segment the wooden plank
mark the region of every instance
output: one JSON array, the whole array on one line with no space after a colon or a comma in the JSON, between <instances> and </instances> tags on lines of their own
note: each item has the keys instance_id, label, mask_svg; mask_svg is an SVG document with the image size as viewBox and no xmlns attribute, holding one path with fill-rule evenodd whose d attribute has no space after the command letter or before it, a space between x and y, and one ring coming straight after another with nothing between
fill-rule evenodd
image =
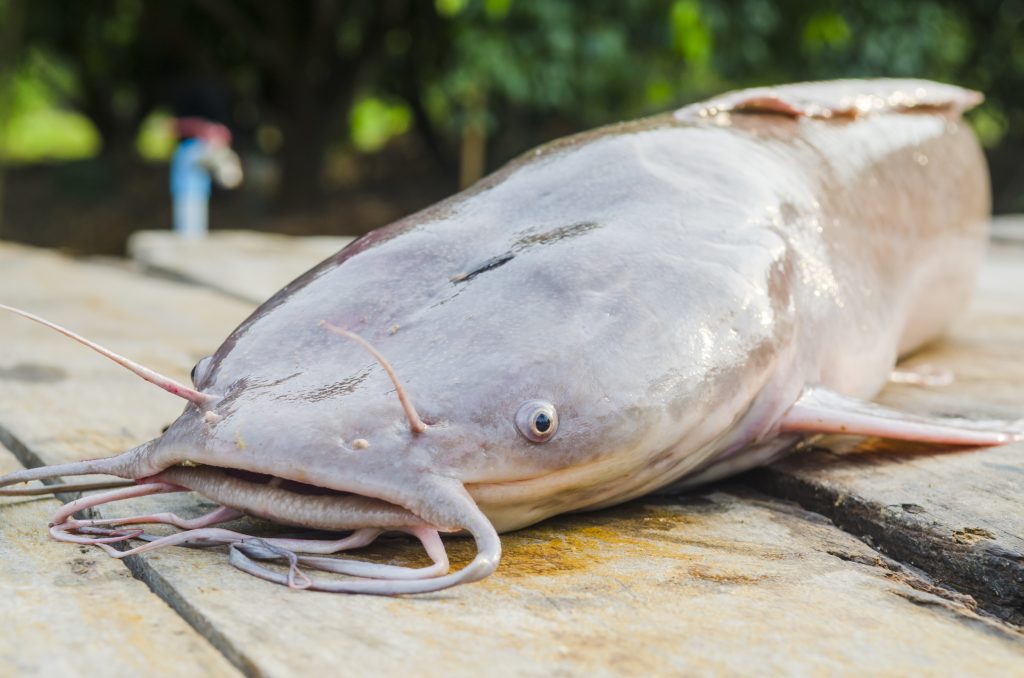
<instances>
[{"instance_id":1,"label":"wooden plank","mask_svg":"<svg viewBox=\"0 0 1024 678\"><path fill-rule=\"evenodd\" d=\"M1003 244L1009 244L1024 245L1024 215L1000 215L993 218L992 225L992 237L994 241Z\"/></svg>"},{"instance_id":2,"label":"wooden plank","mask_svg":"<svg viewBox=\"0 0 1024 678\"><path fill-rule=\"evenodd\" d=\"M77 264L62 256L47 251L0 243L0 300L49 318L171 377L187 382L192 364L211 352L250 311L251 306L209 291L139 275L110 266ZM58 462L117 452L154 436L183 410L182 401L148 384L99 355L39 325L6 313L0 313L0 412L15 411L22 405L32 406L32 417L8 418L0 437L25 463Z\"/></svg>"},{"instance_id":3,"label":"wooden plank","mask_svg":"<svg viewBox=\"0 0 1024 678\"><path fill-rule=\"evenodd\" d=\"M223 549L161 551L130 559L134 571L236 664L248 672L271 675L352 670L384 673L536 675L590 672L612 676L663 672L740 672L835 673L845 671L1005 672L1022 664L1024 644L1018 631L972 610L970 599L940 589L814 515L733 487L678 502L634 504L590 515L561 517L504 538L506 554L498 573L482 582L426 596L395 599L294 592L256 580L229 567ZM130 320L132 349L141 358L169 362L164 368L182 375L194 357L186 347L211 333L213 324L174 329L162 313L141 323L139 306L166 309L172 318L183 305L201 317L234 313L203 290L133 278L124 272L106 270L102 284L93 266L13 247L24 267L5 267L0 246L0 296L15 304L46 303L29 282L44 273L56 298L62 321L90 325L100 340L125 341L107 318ZM91 450L117 448L154 434L164 419L163 403L137 397L143 387L100 365L109 381L55 356L57 338L40 331L14 341L15 319L0 318L0 369L12 370L40 352L48 357L41 367L64 369L66 383L10 398L8 378L0 383L0 428L26 432L25 452L51 462L86 450L60 444L63 430L92 430ZM103 509L103 515L162 507L195 516L209 506L190 495L168 495ZM420 562L417 548L398 540L370 551L393 562ZM119 416L96 420L98 393L117 399ZM85 398L68 399L71 378L92 380ZM469 558L469 544L456 540L450 546L456 564ZM81 300L88 296L105 300L99 312ZM239 527L259 531L268 527L244 520ZM39 417L51 428L21 423ZM124 430L125 421L147 422Z\"/></svg>"},{"instance_id":4,"label":"wooden plank","mask_svg":"<svg viewBox=\"0 0 1024 678\"><path fill-rule=\"evenodd\" d=\"M229 569L223 549L145 555L146 580L180 609L191 610L197 624L218 630L236 663L272 676L328 673L343 665L353 671L385 675L625 675L878 673L999 674L1013 670L1024 662L1024 640L1018 631L974 612L971 599L935 587L923 577L881 557L863 543L817 516L782 503L729 489L677 502L637 503L589 515L564 516L502 538L506 552L498 572L486 580L439 593L400 599L288 591ZM191 497L138 499L133 507L117 507L124 514L171 506L186 516L200 513ZM400 541L369 549L367 554L401 564L425 564L411 544ZM470 559L470 544L457 539L449 545L456 565ZM265 527L243 521L233 527L261 532Z\"/></svg>"},{"instance_id":5,"label":"wooden plank","mask_svg":"<svg viewBox=\"0 0 1024 678\"><path fill-rule=\"evenodd\" d=\"M46 533L46 523L61 503L53 498L22 498L0 497L0 615L6 621L0 637L0 675L72 676L77 675L132 676L152 674L190 676L218 676L239 675L229 662L143 583L134 579L124 565L90 548L53 542ZM22 468L12 454L0 444L0 471L7 472Z\"/></svg>"},{"instance_id":6,"label":"wooden plank","mask_svg":"<svg viewBox=\"0 0 1024 678\"><path fill-rule=\"evenodd\" d=\"M129 255L145 270L218 290L234 297L254 303L262 302L315 264L334 254L352 241L352 237L320 236L297 238L276 234L247 231L213 231L203 240L185 240L168 231L143 231L133 234L128 243Z\"/></svg>"},{"instance_id":7,"label":"wooden plank","mask_svg":"<svg viewBox=\"0 0 1024 678\"><path fill-rule=\"evenodd\" d=\"M986 450L946 452L925 446L834 436L818 439L812 451L792 456L753 477L760 489L794 500L833 519L841 527L871 540L878 548L897 559L924 569L937 579L973 596L988 609L1015 623L1024 625L1024 443ZM1024 247L994 247L983 271L972 306L944 339L907 361L908 366L927 364L952 370L956 379L950 386L927 388L891 384L878 399L885 404L910 411L984 419L1017 419L1024 416Z\"/></svg>"}]
</instances>

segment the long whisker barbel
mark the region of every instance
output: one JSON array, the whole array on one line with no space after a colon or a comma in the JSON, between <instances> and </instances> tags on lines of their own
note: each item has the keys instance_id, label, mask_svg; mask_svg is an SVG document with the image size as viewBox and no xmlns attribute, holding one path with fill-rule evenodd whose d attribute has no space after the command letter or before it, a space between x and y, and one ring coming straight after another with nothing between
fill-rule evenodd
<instances>
[{"instance_id":1,"label":"long whisker barbel","mask_svg":"<svg viewBox=\"0 0 1024 678\"><path fill-rule=\"evenodd\" d=\"M0 309L5 310L33 321L56 331L88 347L119 364L143 379L171 393L201 406L217 398L216 397L196 390L116 353L64 327L29 312L0 303Z\"/></svg>"},{"instance_id":2,"label":"long whisker barbel","mask_svg":"<svg viewBox=\"0 0 1024 678\"><path fill-rule=\"evenodd\" d=\"M358 334L334 325L324 320L320 324L333 333L353 340L369 352L383 368L390 378L395 388L404 411L409 422L411 431L416 434L424 432L427 428L415 409L406 390L400 381L391 365L377 349L365 339Z\"/></svg>"}]
</instances>

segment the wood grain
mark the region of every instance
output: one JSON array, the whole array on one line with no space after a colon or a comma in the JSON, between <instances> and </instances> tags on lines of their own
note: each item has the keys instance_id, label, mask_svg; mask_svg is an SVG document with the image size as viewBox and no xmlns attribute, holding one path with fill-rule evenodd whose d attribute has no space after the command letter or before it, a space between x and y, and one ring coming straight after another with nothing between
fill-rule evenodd
<instances>
[{"instance_id":1,"label":"wood grain","mask_svg":"<svg viewBox=\"0 0 1024 678\"><path fill-rule=\"evenodd\" d=\"M0 499L0 615L4 620L4 629L0 636L0 675L72 676L77 675L133 676L157 673L170 676L228 676L239 674L209 643L141 582L134 579L125 565L92 548L59 543L50 539L45 526L61 503L53 498L20 498L4 497ZM22 468L10 451L0 445L0 471L7 472Z\"/></svg>"},{"instance_id":2,"label":"wood grain","mask_svg":"<svg viewBox=\"0 0 1024 678\"><path fill-rule=\"evenodd\" d=\"M841 527L865 538L889 555L927 571L938 580L971 595L991 611L1015 623L1024 625L1024 442L986 450L946 450L929 446L829 435L814 441L813 447L750 477L757 487L829 516ZM926 364L953 371L956 380L949 386L929 388L891 384L877 399L886 405L919 413L971 418L1017 420L1024 416L1024 247L996 247L990 252L971 306L944 338L906 361L907 366Z\"/></svg>"},{"instance_id":3,"label":"wood grain","mask_svg":"<svg viewBox=\"0 0 1024 678\"><path fill-rule=\"evenodd\" d=\"M169 231L141 231L132 235L128 244L129 256L148 272L214 289L244 301L255 304L263 301L313 266L340 250L355 238L342 236L316 236L295 238L284 235L246 231L215 231L203 240L184 240Z\"/></svg>"}]
</instances>

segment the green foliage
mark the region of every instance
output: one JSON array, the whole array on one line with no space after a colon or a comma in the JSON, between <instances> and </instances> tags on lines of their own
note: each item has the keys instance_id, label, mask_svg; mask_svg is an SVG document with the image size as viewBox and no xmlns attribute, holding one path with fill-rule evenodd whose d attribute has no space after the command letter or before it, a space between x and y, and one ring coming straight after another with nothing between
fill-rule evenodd
<instances>
[{"instance_id":1,"label":"green foliage","mask_svg":"<svg viewBox=\"0 0 1024 678\"><path fill-rule=\"evenodd\" d=\"M671 27L671 47L695 71L701 71L709 66L712 53L713 37L709 27L704 19L701 3L696 0L677 0L671 6L669 19Z\"/></svg>"},{"instance_id":2,"label":"green foliage","mask_svg":"<svg viewBox=\"0 0 1024 678\"><path fill-rule=\"evenodd\" d=\"M499 13L488 11L492 3L479 0L439 3L438 8L451 39L442 67L432 74L424 90L431 116L439 126L457 129L486 94L485 116L493 133L510 124L506 113L511 109L559 115L582 127L635 116L689 102L719 90L788 81L845 77L924 77L976 87L986 92L990 102L971 118L988 145L998 143L1007 133L1024 139L1024 12L1024 3L981 0L966 4L948 0L825 2L806 0L662 0L623 2L554 3L543 0L514 0Z\"/></svg>"},{"instance_id":3,"label":"green foliage","mask_svg":"<svg viewBox=\"0 0 1024 678\"><path fill-rule=\"evenodd\" d=\"M141 158L149 162L167 162L171 157L177 142L172 125L173 119L170 110L163 108L158 108L153 111L142 121L135 142L136 151Z\"/></svg>"},{"instance_id":4,"label":"green foliage","mask_svg":"<svg viewBox=\"0 0 1024 678\"><path fill-rule=\"evenodd\" d=\"M145 157L160 158L167 153L166 128L149 114L168 102L170 74L204 74L228 86L234 96L235 128L244 130L262 148L286 156L302 143L316 148L295 161L322 162L322 149L343 146L365 153L379 150L398 134L418 134L441 163L451 165L467 127L486 131L492 165L515 152L568 131L661 111L728 89L788 81L842 77L915 76L954 82L985 91L989 101L969 117L985 144L1024 143L1024 6L1020 0L908 0L590 0L581 3L546 0L322 0L318 3L211 0L172 3L117 0L100 3L30 0L17 78L11 88L5 152L16 157L73 157L99 147L79 118L66 118L72 110L87 117L109 150L132 143L141 124L143 132L136 146ZM34 122L15 122L31 110ZM9 1L0 0L0 16Z\"/></svg>"},{"instance_id":5,"label":"green foliage","mask_svg":"<svg viewBox=\"0 0 1024 678\"><path fill-rule=\"evenodd\" d=\"M986 104L970 114L970 121L982 144L987 147L996 147L1009 131L1009 122L1005 113L997 105Z\"/></svg>"},{"instance_id":6,"label":"green foliage","mask_svg":"<svg viewBox=\"0 0 1024 678\"><path fill-rule=\"evenodd\" d=\"M376 97L369 96L359 99L353 106L349 114L351 140L356 149L365 153L379 151L393 137L402 135L408 131L411 121L411 113L408 107L401 103L391 103Z\"/></svg>"},{"instance_id":7,"label":"green foliage","mask_svg":"<svg viewBox=\"0 0 1024 678\"><path fill-rule=\"evenodd\" d=\"M465 7L467 3L467 0L435 0L435 3L438 13L444 16L451 17L455 16L461 12Z\"/></svg>"},{"instance_id":8,"label":"green foliage","mask_svg":"<svg viewBox=\"0 0 1024 678\"><path fill-rule=\"evenodd\" d=\"M74 89L74 80L69 68L37 51L25 55L20 66L7 79L6 115L0 122L0 159L11 164L49 160L73 160L90 157L98 152L102 141L95 128L85 116L76 111L64 107L60 104Z\"/></svg>"},{"instance_id":9,"label":"green foliage","mask_svg":"<svg viewBox=\"0 0 1024 678\"><path fill-rule=\"evenodd\" d=\"M102 142L95 128L86 117L78 113L52 108L48 108L21 115L12 116L6 121L0 155L4 162L11 164L38 162L42 160L66 161L93 157L98 151Z\"/></svg>"},{"instance_id":10,"label":"green foliage","mask_svg":"<svg viewBox=\"0 0 1024 678\"><path fill-rule=\"evenodd\" d=\"M450 41L440 68L431 73L425 97L438 125L458 129L463 123L463 116L486 104L486 121L493 130L498 124L495 112L508 106L575 119L582 124L595 124L626 115L636 114L646 108L649 85L652 97L664 99L665 83L689 61L696 71L708 63L711 38L702 23L697 0L683 0L673 5L675 44L681 52L668 49L674 36L666 24L669 13L664 3L625 3L598 0L587 3L564 3L521 0L498 2L491 0L468 0L457 13L445 14L445 27ZM636 52L637 43L648 46Z\"/></svg>"},{"instance_id":11,"label":"green foliage","mask_svg":"<svg viewBox=\"0 0 1024 678\"><path fill-rule=\"evenodd\" d=\"M802 35L802 46L805 53L817 55L827 50L833 50L839 52L845 52L851 40L851 30L845 18L837 12L822 12L809 17L803 28Z\"/></svg>"}]
</instances>

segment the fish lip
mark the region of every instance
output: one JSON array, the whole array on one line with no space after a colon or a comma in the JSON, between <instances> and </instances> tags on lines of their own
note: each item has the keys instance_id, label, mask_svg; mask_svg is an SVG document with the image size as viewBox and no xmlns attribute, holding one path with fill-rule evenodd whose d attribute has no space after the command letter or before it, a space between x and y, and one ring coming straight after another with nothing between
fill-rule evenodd
<instances>
[{"instance_id":1,"label":"fish lip","mask_svg":"<svg viewBox=\"0 0 1024 678\"><path fill-rule=\"evenodd\" d=\"M259 479L231 473L232 469L205 464L175 464L146 479L145 482L163 482L175 484L201 495L217 503L240 511L247 515L268 520L280 524L329 531L342 531L368 528L393 529L408 527L435 527L432 523L411 508L398 503L361 493L342 491L291 481L291 485L275 481L283 478L259 474ZM350 499L370 500L370 504L356 502L348 507L353 512L341 522L333 522L328 513L317 515L316 511L304 513L303 502L314 502L325 496L343 501ZM373 518L360 523L360 511L376 512ZM276 510L282 503L294 507L291 515ZM187 468L192 472L181 474L173 470ZM304 488L327 490L323 492L302 491Z\"/></svg>"},{"instance_id":2,"label":"fish lip","mask_svg":"<svg viewBox=\"0 0 1024 678\"><path fill-rule=\"evenodd\" d=\"M165 434L147 443L146 460L136 468L133 478L151 476L175 465L191 463L282 479L333 493L348 494L382 501L404 510L442 532L459 526L445 523L455 517L435 513L434 505L447 490L440 487L455 481L464 489L465 483L449 468L437 468L432 448L438 445L426 435L414 435L404 429L404 439L375 441L371 450L354 450L341 446L325 448L324 454L304 461L289 461L288 450L273 452L253 443L240 449L236 441L220 436L203 440L202 428L208 426L202 413L191 408L175 421ZM435 426L442 430L448 423L440 419ZM385 463L381 464L381 455L386 455ZM323 463L328 456L331 464Z\"/></svg>"},{"instance_id":3,"label":"fish lip","mask_svg":"<svg viewBox=\"0 0 1024 678\"><path fill-rule=\"evenodd\" d=\"M227 446L221 451L207 447L199 450L172 439L168 440L162 436L139 447L150 453L151 462L138 465L132 475L138 483L143 478L157 476L173 466L205 466L226 471L248 473L319 489L336 495L351 495L380 501L407 511L425 524L442 531L449 530L452 526L439 524L416 509L408 494L401 491L401 486L393 483L366 483L355 480L359 474L358 463L366 453L359 451L350 452L351 458L338 460L344 462L350 459L355 462L351 472L341 476L335 473L330 474L329 479L337 482L324 482L325 476L293 466L275 469L273 463L252 463L253 459L239 454L233 446ZM423 479L427 473L444 479L444 475L417 464L413 470L417 478ZM374 471L363 472L375 478Z\"/></svg>"}]
</instances>

